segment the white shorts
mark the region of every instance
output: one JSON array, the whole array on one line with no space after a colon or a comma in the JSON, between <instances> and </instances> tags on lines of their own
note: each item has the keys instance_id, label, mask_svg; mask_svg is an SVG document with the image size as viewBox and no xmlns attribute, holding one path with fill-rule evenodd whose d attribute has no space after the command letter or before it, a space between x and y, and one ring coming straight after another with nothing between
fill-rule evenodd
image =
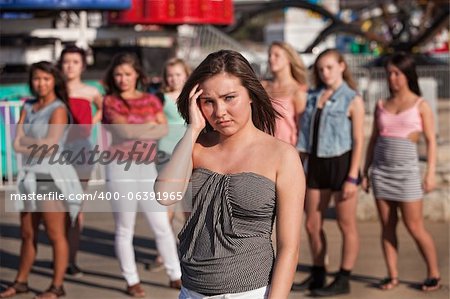
<instances>
[{"instance_id":1,"label":"white shorts","mask_svg":"<svg viewBox=\"0 0 450 299\"><path fill-rule=\"evenodd\" d=\"M270 290L269 286L249 291L238 293L223 294L219 295L209 296L205 296L196 292L187 289L183 287L182 288L178 299L264 299L268 298L269 290Z\"/></svg>"}]
</instances>

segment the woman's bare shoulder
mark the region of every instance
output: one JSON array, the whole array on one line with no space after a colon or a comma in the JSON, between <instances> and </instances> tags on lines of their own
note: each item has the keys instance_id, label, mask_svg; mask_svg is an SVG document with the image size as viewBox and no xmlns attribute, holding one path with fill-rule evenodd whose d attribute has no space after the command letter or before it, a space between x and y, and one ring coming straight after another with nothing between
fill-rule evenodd
<instances>
[{"instance_id":1,"label":"woman's bare shoulder","mask_svg":"<svg viewBox=\"0 0 450 299\"><path fill-rule=\"evenodd\" d=\"M274 137L270 136L264 142L264 149L258 153L260 161L264 161L264 164L270 165L271 171L276 173L274 177L278 177L282 173L288 176L296 177L298 173L302 172L302 166L299 153L296 148L289 144Z\"/></svg>"},{"instance_id":2,"label":"woman's bare shoulder","mask_svg":"<svg viewBox=\"0 0 450 299\"><path fill-rule=\"evenodd\" d=\"M101 97L101 95L99 91L96 87L83 83L81 87L78 89L72 92L71 96L74 97L78 97L83 98L87 100L92 101L97 97Z\"/></svg>"},{"instance_id":3,"label":"woman's bare shoulder","mask_svg":"<svg viewBox=\"0 0 450 299\"><path fill-rule=\"evenodd\" d=\"M283 157L285 155L298 155L297 150L292 145L285 142L275 137L268 134L264 134L261 138L259 142L258 142L262 148L265 148L262 152L264 156L268 157L269 156L273 156L279 158Z\"/></svg>"},{"instance_id":4,"label":"woman's bare shoulder","mask_svg":"<svg viewBox=\"0 0 450 299\"><path fill-rule=\"evenodd\" d=\"M263 79L265 80L261 80L261 82L262 86L266 89L271 87L272 86L272 82L271 80Z\"/></svg>"}]
</instances>

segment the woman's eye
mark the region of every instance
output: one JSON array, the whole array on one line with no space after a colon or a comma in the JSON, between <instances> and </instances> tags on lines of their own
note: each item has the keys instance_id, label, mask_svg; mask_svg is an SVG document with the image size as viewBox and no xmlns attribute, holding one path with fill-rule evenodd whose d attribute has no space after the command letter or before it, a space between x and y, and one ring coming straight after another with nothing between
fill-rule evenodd
<instances>
[{"instance_id":1,"label":"woman's eye","mask_svg":"<svg viewBox=\"0 0 450 299\"><path fill-rule=\"evenodd\" d=\"M225 100L230 101L236 97L234 96L227 96L226 95Z\"/></svg>"}]
</instances>

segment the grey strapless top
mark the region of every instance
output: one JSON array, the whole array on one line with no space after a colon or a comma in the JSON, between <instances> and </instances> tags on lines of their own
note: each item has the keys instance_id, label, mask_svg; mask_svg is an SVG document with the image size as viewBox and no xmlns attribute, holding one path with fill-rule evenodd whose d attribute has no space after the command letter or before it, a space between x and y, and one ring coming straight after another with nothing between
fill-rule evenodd
<instances>
[{"instance_id":1,"label":"grey strapless top","mask_svg":"<svg viewBox=\"0 0 450 299\"><path fill-rule=\"evenodd\" d=\"M227 293L235 293L248 291L266 286L270 284L275 257L271 241L271 237L275 213L276 196L275 183L271 180L259 174L248 172L232 174L220 174L204 168L195 168L191 177L192 187L192 213L179 235L180 245L179 250L182 273L182 285L188 289L209 296Z\"/></svg>"}]
</instances>

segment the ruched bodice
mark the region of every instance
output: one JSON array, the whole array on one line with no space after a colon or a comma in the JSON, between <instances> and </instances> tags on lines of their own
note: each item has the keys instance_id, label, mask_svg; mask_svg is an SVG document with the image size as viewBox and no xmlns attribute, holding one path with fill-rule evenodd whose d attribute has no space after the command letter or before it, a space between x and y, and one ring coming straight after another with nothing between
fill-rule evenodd
<instances>
[{"instance_id":1,"label":"ruched bodice","mask_svg":"<svg viewBox=\"0 0 450 299\"><path fill-rule=\"evenodd\" d=\"M221 174L202 168L195 168L192 175L192 213L185 226L179 235L183 286L189 289L205 295L212 295L235 292L243 292L269 285L274 261L274 253L271 241L272 228L275 215L275 182L261 175L250 172L245 172L233 174Z\"/></svg>"}]
</instances>

